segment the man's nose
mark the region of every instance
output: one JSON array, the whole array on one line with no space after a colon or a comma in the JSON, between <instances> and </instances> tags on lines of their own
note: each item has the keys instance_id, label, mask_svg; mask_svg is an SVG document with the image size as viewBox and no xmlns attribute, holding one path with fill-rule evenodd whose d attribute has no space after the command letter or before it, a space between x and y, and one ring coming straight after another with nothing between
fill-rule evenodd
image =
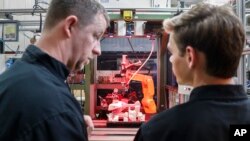
<instances>
[{"instance_id":1,"label":"man's nose","mask_svg":"<svg viewBox=\"0 0 250 141\"><path fill-rule=\"evenodd\" d=\"M102 55L101 54L101 48L102 47L98 46L93 49L93 53L97 55L98 56Z\"/></svg>"}]
</instances>

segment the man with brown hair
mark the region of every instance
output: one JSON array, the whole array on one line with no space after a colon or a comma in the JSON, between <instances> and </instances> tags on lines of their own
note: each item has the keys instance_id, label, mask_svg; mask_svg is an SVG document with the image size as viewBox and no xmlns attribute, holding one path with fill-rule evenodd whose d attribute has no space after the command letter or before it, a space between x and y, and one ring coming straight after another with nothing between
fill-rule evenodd
<instances>
[{"instance_id":1,"label":"man with brown hair","mask_svg":"<svg viewBox=\"0 0 250 141\"><path fill-rule=\"evenodd\" d=\"M245 43L245 33L242 24L231 8L227 6L218 6L202 3L196 5L190 10L170 19L165 20L163 23L164 28L170 35L168 50L172 54L169 60L172 64L172 69L178 84L194 86L191 92L189 101L162 112L155 116L148 122L141 126L134 140L137 141L222 141L229 141L229 135L230 125L237 124L250 124L250 102L242 86L234 84L233 78L236 73L239 62Z\"/></svg>"},{"instance_id":2,"label":"man with brown hair","mask_svg":"<svg viewBox=\"0 0 250 141\"><path fill-rule=\"evenodd\" d=\"M88 141L86 126L80 105L70 92L66 79L70 71L75 71L79 70L92 59L96 56L101 54L100 45L100 40L106 29L109 24L109 19L104 7L94 0L52 0L46 18L44 28L42 32L41 37L34 45L29 45L22 58L15 63L12 67L3 73L0 77L0 141ZM85 120L90 120L88 116Z\"/></svg>"}]
</instances>

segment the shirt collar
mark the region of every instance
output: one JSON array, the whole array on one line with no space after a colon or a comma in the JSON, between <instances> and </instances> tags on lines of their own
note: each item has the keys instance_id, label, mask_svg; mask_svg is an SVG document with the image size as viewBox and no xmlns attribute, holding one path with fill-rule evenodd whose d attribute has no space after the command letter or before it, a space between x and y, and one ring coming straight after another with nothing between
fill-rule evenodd
<instances>
[{"instance_id":1,"label":"shirt collar","mask_svg":"<svg viewBox=\"0 0 250 141\"><path fill-rule=\"evenodd\" d=\"M50 56L37 47L33 45L29 45L24 54L23 55L22 60L26 60L26 61L40 64L47 68L49 71L58 77L62 78L63 80L67 80L66 79L69 74L69 71L65 65L61 62Z\"/></svg>"},{"instance_id":2,"label":"shirt collar","mask_svg":"<svg viewBox=\"0 0 250 141\"><path fill-rule=\"evenodd\" d=\"M226 99L247 99L247 96L245 92L243 87L240 85L208 85L206 86L202 86L195 88L191 91L190 97L190 101L200 99L206 100L207 99L221 100Z\"/></svg>"}]
</instances>

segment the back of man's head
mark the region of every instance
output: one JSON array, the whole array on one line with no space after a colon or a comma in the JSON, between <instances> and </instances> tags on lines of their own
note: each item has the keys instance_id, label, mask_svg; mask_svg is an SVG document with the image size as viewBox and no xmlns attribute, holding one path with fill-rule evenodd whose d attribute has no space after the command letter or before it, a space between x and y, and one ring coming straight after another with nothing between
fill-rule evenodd
<instances>
[{"instance_id":1,"label":"back of man's head","mask_svg":"<svg viewBox=\"0 0 250 141\"><path fill-rule=\"evenodd\" d=\"M52 28L59 22L64 19L68 16L71 15L75 15L79 20L80 26L85 26L92 23L93 20L96 14L103 14L106 20L108 26L109 24L109 18L105 9L102 5L95 0L52 0L49 7L46 17L44 28L44 30L48 30Z\"/></svg>"},{"instance_id":2,"label":"back of man's head","mask_svg":"<svg viewBox=\"0 0 250 141\"><path fill-rule=\"evenodd\" d=\"M186 46L191 46L198 51L204 53L206 61L206 71L209 75L222 78L228 78L232 77L236 73L242 51L245 44L245 32L242 24L238 17L235 14L233 10L230 6L217 6L209 4L201 3L192 7L192 9L177 16L169 20L164 21L164 26L165 30L174 32L174 39L176 42L182 57L185 53Z\"/></svg>"}]
</instances>

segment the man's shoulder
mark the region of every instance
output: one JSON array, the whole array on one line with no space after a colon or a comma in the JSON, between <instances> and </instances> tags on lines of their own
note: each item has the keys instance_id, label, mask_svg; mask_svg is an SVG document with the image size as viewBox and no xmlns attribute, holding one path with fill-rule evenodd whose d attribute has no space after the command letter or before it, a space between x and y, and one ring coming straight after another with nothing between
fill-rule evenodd
<instances>
[{"instance_id":1,"label":"man's shoulder","mask_svg":"<svg viewBox=\"0 0 250 141\"><path fill-rule=\"evenodd\" d=\"M188 103L184 104L181 104L169 109L163 111L159 113L154 116L147 122L141 126L141 135L148 139L157 140L164 140L170 137L169 135L174 133L174 134L178 132L187 132L187 131L190 126L191 128L193 123L196 123L196 119L194 114L192 112L192 107L195 106L195 103Z\"/></svg>"},{"instance_id":2,"label":"man's shoulder","mask_svg":"<svg viewBox=\"0 0 250 141\"><path fill-rule=\"evenodd\" d=\"M19 81L24 81L28 83L29 82L36 79L40 78L44 79L46 76L50 76L50 72L45 69L40 65L34 64L29 63L20 59L15 62L15 64L5 71L1 76L1 80L7 79L11 79L12 81L9 83L14 85L17 80L20 85ZM35 83L34 80L33 83Z\"/></svg>"},{"instance_id":3,"label":"man's shoulder","mask_svg":"<svg viewBox=\"0 0 250 141\"><path fill-rule=\"evenodd\" d=\"M175 108L167 109L165 110L152 116L151 117L142 127L144 128L148 128L152 129L152 127L156 129L158 128L158 129L167 125L168 124L173 123L175 119L176 113L176 112L179 107L173 107Z\"/></svg>"},{"instance_id":4,"label":"man's shoulder","mask_svg":"<svg viewBox=\"0 0 250 141\"><path fill-rule=\"evenodd\" d=\"M4 84L0 88L0 95L5 101L9 101L13 105L15 105L17 109L21 107L25 107L25 109L30 109L34 108L41 109L53 109L53 107L58 107L62 105L66 98L66 97L62 95L70 95L70 92L67 86L64 82L57 78L50 72L39 67L20 62L18 64L6 72L0 79L0 84ZM28 68L22 68L26 66Z\"/></svg>"},{"instance_id":5,"label":"man's shoulder","mask_svg":"<svg viewBox=\"0 0 250 141\"><path fill-rule=\"evenodd\" d=\"M149 121L144 124L143 128L150 128L151 131L153 126L156 130L160 130L162 128L167 127L174 126L180 123L182 123L189 120L186 119L190 118L192 121L192 117L195 115L188 116L186 115L190 115L192 112L193 103L184 103L186 104L181 104L176 106L169 109L167 109L153 116L152 117Z\"/></svg>"},{"instance_id":6,"label":"man's shoulder","mask_svg":"<svg viewBox=\"0 0 250 141\"><path fill-rule=\"evenodd\" d=\"M59 79L52 73L47 69L41 65L33 64L31 64L25 61L19 60L18 62L1 75L0 82L0 83L3 82L4 84L5 85L9 87L15 87L16 90L24 88L28 91L33 90L34 92L36 87L38 90L42 88L45 90L50 87L50 91L56 90L56 87L54 90L52 86L60 86L60 84L62 85L64 84L58 81L62 81ZM12 81L7 81L10 80Z\"/></svg>"}]
</instances>

